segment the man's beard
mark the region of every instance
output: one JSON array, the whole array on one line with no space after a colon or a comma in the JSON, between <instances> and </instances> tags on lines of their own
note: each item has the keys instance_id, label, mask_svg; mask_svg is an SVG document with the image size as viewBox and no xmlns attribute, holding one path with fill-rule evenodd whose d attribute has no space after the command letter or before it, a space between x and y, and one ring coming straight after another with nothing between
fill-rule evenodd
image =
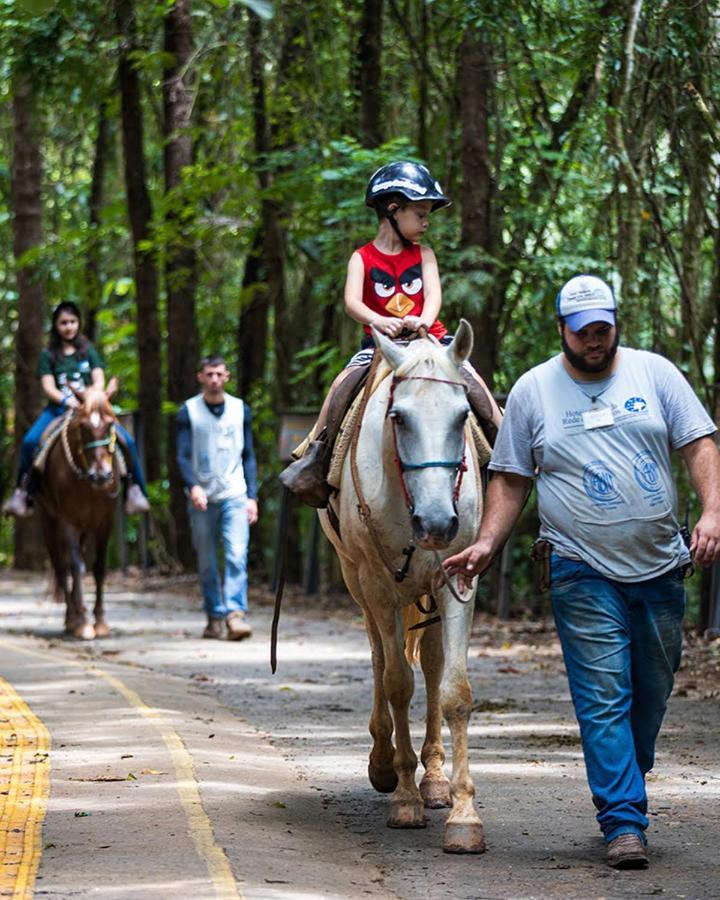
<instances>
[{"instance_id":1,"label":"man's beard","mask_svg":"<svg viewBox=\"0 0 720 900\"><path fill-rule=\"evenodd\" d=\"M596 374L604 371L610 367L612 363L619 345L620 335L619 329L616 325L616 334L612 345L604 354L600 361L593 363L588 363L582 355L577 354L571 350L566 341L564 326L561 333L561 343L563 351L568 360L573 367L579 371L590 374Z\"/></svg>"}]
</instances>

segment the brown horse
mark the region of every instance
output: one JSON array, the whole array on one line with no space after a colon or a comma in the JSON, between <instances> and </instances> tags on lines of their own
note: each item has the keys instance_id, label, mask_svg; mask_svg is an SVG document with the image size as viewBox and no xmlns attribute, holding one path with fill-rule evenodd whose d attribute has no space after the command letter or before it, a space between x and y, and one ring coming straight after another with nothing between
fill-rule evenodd
<instances>
[{"instance_id":1,"label":"brown horse","mask_svg":"<svg viewBox=\"0 0 720 900\"><path fill-rule=\"evenodd\" d=\"M54 573L56 598L66 603L65 632L77 639L88 640L109 635L103 607L103 585L106 568L106 551L113 524L115 504L121 488L120 461L115 428L117 421L109 401L118 386L113 378L106 390L90 387L76 396L81 406L66 415L58 437L49 451L37 497L46 544ZM83 554L88 536L93 536L95 553L93 568L96 590L93 625L89 620L83 598L82 579L85 570Z\"/></svg>"}]
</instances>

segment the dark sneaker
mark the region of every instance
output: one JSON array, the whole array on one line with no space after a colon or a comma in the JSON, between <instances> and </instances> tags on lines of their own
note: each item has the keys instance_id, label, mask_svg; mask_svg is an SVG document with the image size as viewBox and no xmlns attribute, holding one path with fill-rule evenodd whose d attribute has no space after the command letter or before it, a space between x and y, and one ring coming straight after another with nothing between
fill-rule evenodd
<instances>
[{"instance_id":1,"label":"dark sneaker","mask_svg":"<svg viewBox=\"0 0 720 900\"><path fill-rule=\"evenodd\" d=\"M148 500L142 492L140 488L137 484L133 484L128 487L125 505L125 514L130 515L149 512L150 508Z\"/></svg>"},{"instance_id":2,"label":"dark sneaker","mask_svg":"<svg viewBox=\"0 0 720 900\"><path fill-rule=\"evenodd\" d=\"M13 516L17 518L26 518L32 515L32 509L29 505L27 491L21 488L16 488L13 493L3 505L2 509L3 515Z\"/></svg>"},{"instance_id":3,"label":"dark sneaker","mask_svg":"<svg viewBox=\"0 0 720 900\"><path fill-rule=\"evenodd\" d=\"M626 833L618 836L609 843L607 854L607 862L609 866L618 869L644 869L648 867L648 858L646 846L638 835L633 833Z\"/></svg>"},{"instance_id":4,"label":"dark sneaker","mask_svg":"<svg viewBox=\"0 0 720 900\"><path fill-rule=\"evenodd\" d=\"M252 630L245 613L241 611L237 611L229 614L226 620L227 634L228 640L241 640L252 636Z\"/></svg>"},{"instance_id":5,"label":"dark sneaker","mask_svg":"<svg viewBox=\"0 0 720 900\"><path fill-rule=\"evenodd\" d=\"M218 618L208 617L208 622L202 636L206 639L223 639L224 635L224 618Z\"/></svg>"}]
</instances>

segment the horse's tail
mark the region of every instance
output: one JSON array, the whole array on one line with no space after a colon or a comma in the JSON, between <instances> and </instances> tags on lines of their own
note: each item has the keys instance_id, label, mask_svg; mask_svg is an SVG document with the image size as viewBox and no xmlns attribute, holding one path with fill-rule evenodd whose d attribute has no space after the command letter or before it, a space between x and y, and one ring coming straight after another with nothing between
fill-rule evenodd
<instances>
[{"instance_id":1,"label":"horse's tail","mask_svg":"<svg viewBox=\"0 0 720 900\"><path fill-rule=\"evenodd\" d=\"M424 620L427 616L419 610L417 604L413 604L403 608L403 621L405 633L405 656L411 666L419 661L420 645L425 629L423 628L410 629ZM426 594L421 599L422 605L429 606L429 599Z\"/></svg>"}]
</instances>

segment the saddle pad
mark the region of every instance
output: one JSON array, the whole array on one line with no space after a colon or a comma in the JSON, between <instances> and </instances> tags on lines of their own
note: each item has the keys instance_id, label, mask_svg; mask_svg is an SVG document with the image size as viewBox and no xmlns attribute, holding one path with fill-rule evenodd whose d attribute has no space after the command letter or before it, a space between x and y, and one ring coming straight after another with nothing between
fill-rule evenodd
<instances>
[{"instance_id":1,"label":"saddle pad","mask_svg":"<svg viewBox=\"0 0 720 900\"><path fill-rule=\"evenodd\" d=\"M49 453L60 434L66 420L73 412L69 411L54 419L46 428L41 437L41 441L39 447L33 460L33 466L38 472L42 473Z\"/></svg>"},{"instance_id":2,"label":"saddle pad","mask_svg":"<svg viewBox=\"0 0 720 900\"><path fill-rule=\"evenodd\" d=\"M340 489L343 464L350 446L365 388L363 388L356 397L343 420L339 433L334 446L327 478L328 484L336 490ZM372 390L373 394L382 382L392 373L390 367L382 360L377 369Z\"/></svg>"}]
</instances>

